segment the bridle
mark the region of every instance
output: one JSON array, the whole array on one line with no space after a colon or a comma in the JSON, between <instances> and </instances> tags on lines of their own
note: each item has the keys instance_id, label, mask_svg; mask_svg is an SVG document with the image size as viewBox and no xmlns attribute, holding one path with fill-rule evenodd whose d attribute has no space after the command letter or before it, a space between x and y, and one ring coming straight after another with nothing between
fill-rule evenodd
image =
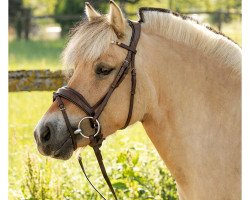
<instances>
[{"instance_id":1,"label":"bridle","mask_svg":"<svg viewBox=\"0 0 250 200\"><path fill-rule=\"evenodd\" d=\"M71 88L66 86L58 89L57 92L53 92L53 101L57 101L58 106L61 111L71 138L74 150L77 148L75 142L73 138L74 134L80 134L84 137L89 139L89 144L93 149L100 167L102 173L104 178L108 185L115 199L117 200L117 197L110 181L106 172L101 153L100 148L104 139L101 130L101 126L98 120L99 117L107 104L109 99L113 92L120 84L124 80L130 69L131 73L131 85L130 98L129 109L127 119L123 128L127 127L131 119L133 110L134 98L136 87L136 70L134 65L135 61L136 47L138 43L140 37L141 27L140 23L136 22L128 21L129 24L132 29L132 34L129 46L125 44L117 42L112 42L128 51L127 55L116 76L109 88L107 92L94 106L90 106L87 100L79 93ZM66 109L63 102L61 98L65 99L69 101L77 106L87 114L88 116L81 119L78 125L78 129L76 130L72 127L67 114ZM91 126L95 131L95 133L89 136L82 133L81 127L81 123L86 119L90 121ZM85 170L83 166L81 156L79 156L78 159L81 168L86 178L91 185L100 195L104 200L105 198L94 186L91 182L86 174Z\"/></svg>"}]
</instances>

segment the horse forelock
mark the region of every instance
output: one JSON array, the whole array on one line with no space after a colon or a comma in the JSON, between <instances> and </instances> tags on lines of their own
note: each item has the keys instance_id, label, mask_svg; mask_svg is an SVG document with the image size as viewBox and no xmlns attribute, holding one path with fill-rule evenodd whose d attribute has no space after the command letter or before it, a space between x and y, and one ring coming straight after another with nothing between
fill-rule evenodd
<instances>
[{"instance_id":1,"label":"horse forelock","mask_svg":"<svg viewBox=\"0 0 250 200\"><path fill-rule=\"evenodd\" d=\"M65 68L65 72L67 77L77 65L80 62L84 60L91 62L97 59L107 50L111 43L111 41L116 40L117 37L113 29L106 19L106 16L101 16L92 21L84 20L80 23L73 29L71 30L70 39L67 45L62 54L62 61Z\"/></svg>"}]
</instances>

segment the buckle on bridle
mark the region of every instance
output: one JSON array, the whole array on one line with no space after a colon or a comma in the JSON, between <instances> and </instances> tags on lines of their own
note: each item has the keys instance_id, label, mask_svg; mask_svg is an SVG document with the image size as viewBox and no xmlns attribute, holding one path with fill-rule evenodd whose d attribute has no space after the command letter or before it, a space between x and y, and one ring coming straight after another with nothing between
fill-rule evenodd
<instances>
[{"instance_id":1,"label":"buckle on bridle","mask_svg":"<svg viewBox=\"0 0 250 200\"><path fill-rule=\"evenodd\" d=\"M78 124L78 128L75 132L74 130L74 134L79 134L83 137L89 139L90 137L91 136L87 136L82 133L81 127L80 127L83 120L88 119L94 119L93 117L89 116L82 118ZM94 124L94 128L96 131L96 133L92 136L95 137L99 134L100 130L100 122L96 119L95 118Z\"/></svg>"},{"instance_id":2,"label":"buckle on bridle","mask_svg":"<svg viewBox=\"0 0 250 200\"><path fill-rule=\"evenodd\" d=\"M60 111L67 110L65 109L67 108L64 107L60 108Z\"/></svg>"},{"instance_id":3,"label":"buckle on bridle","mask_svg":"<svg viewBox=\"0 0 250 200\"><path fill-rule=\"evenodd\" d=\"M63 106L65 105L60 104L59 107L60 111L66 110L67 109Z\"/></svg>"}]
</instances>

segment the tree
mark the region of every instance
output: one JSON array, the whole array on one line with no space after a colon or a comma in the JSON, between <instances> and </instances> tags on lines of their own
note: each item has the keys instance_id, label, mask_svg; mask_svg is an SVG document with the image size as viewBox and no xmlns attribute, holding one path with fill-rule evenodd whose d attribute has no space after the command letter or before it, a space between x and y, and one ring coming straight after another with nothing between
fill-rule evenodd
<instances>
[{"instance_id":1,"label":"tree","mask_svg":"<svg viewBox=\"0 0 250 200\"><path fill-rule=\"evenodd\" d=\"M127 13L125 8L126 4L135 4L139 2L141 0L119 0L119 5L124 14L126 15Z\"/></svg>"},{"instance_id":2,"label":"tree","mask_svg":"<svg viewBox=\"0 0 250 200\"><path fill-rule=\"evenodd\" d=\"M23 5L23 1L21 0L9 0L9 25L14 27L15 29L17 38L20 39L22 35L23 26L22 19Z\"/></svg>"},{"instance_id":3,"label":"tree","mask_svg":"<svg viewBox=\"0 0 250 200\"><path fill-rule=\"evenodd\" d=\"M81 0L73 0L75 1L69 0L57 0L57 2L55 6L55 15L62 16L79 16L79 18L77 17L73 19L69 20L64 20L63 18L55 20L61 25L62 31L62 35L64 35L68 33L69 29L75 25L82 17L85 17L84 8L85 2ZM92 0L89 1L97 10L102 11L106 11L107 7L107 3L104 2L100 0L90 1Z\"/></svg>"},{"instance_id":4,"label":"tree","mask_svg":"<svg viewBox=\"0 0 250 200\"><path fill-rule=\"evenodd\" d=\"M16 16L17 18L19 11L20 13L23 6L23 4L22 0L9 0L9 24L13 24L15 22Z\"/></svg>"},{"instance_id":5,"label":"tree","mask_svg":"<svg viewBox=\"0 0 250 200\"><path fill-rule=\"evenodd\" d=\"M52 15L54 12L55 5L57 1L58 0L23 0L23 4L24 6L32 9L32 13L36 16L48 15Z\"/></svg>"},{"instance_id":6,"label":"tree","mask_svg":"<svg viewBox=\"0 0 250 200\"><path fill-rule=\"evenodd\" d=\"M214 11L218 11L209 16L209 21L212 23L217 25L219 31L222 27L222 23L229 23L234 19L235 19L241 15L234 15L229 12L232 12L241 10L241 0L216 0L214 6Z\"/></svg>"},{"instance_id":7,"label":"tree","mask_svg":"<svg viewBox=\"0 0 250 200\"><path fill-rule=\"evenodd\" d=\"M180 12L197 11L197 10L214 12L213 14L209 15L209 21L214 24L216 24L219 30L221 29L222 23L228 23L232 21L235 17L234 15L230 14L230 12L241 10L241 0L205 0L201 1L193 0L179 0L173 1L175 0L169 0L171 7L172 5L171 9L175 11Z\"/></svg>"},{"instance_id":8,"label":"tree","mask_svg":"<svg viewBox=\"0 0 250 200\"><path fill-rule=\"evenodd\" d=\"M81 17L81 16L85 17L84 8L84 4L85 2L81 0L73 0L75 1L69 0L57 0L57 2L55 6L55 15L64 16L62 15L79 16L79 18L74 19L70 20L56 19L57 22L61 25L62 31L62 35L64 35L68 33L69 29L77 23ZM97 10L102 13L106 13L109 7L108 3L102 0L89 0L89 3ZM126 8L125 10L126 5L130 4L133 5L139 2L141 0L119 0L117 2L125 14L126 14Z\"/></svg>"}]
</instances>

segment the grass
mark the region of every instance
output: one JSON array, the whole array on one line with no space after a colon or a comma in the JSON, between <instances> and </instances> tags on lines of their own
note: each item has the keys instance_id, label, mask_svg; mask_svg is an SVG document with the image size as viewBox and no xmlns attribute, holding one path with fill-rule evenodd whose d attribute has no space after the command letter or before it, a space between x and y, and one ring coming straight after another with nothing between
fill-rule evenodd
<instances>
[{"instance_id":1,"label":"grass","mask_svg":"<svg viewBox=\"0 0 250 200\"><path fill-rule=\"evenodd\" d=\"M60 59L60 55L66 43L64 39L59 39L61 40L49 41L45 41L41 40L35 41L14 40L9 42L9 70L18 70L39 69L45 69L58 70L62 68L61 66Z\"/></svg>"},{"instance_id":2,"label":"grass","mask_svg":"<svg viewBox=\"0 0 250 200\"><path fill-rule=\"evenodd\" d=\"M75 157L68 161L61 161L50 158L46 158L40 155L37 150L33 135L33 131L36 124L48 108L51 103L51 92L20 92L9 94L9 200L20 199L73 199L100 199L88 185L81 172ZM144 199L148 198L161 199L177 199L176 194L176 190L174 181L165 167L147 136L141 124L138 123L109 137L104 143L102 149L104 160L107 170L116 189L119 199ZM86 147L82 154L84 164L91 179L94 183L102 192L106 197L110 196L109 191L103 180L92 150Z\"/></svg>"}]
</instances>

